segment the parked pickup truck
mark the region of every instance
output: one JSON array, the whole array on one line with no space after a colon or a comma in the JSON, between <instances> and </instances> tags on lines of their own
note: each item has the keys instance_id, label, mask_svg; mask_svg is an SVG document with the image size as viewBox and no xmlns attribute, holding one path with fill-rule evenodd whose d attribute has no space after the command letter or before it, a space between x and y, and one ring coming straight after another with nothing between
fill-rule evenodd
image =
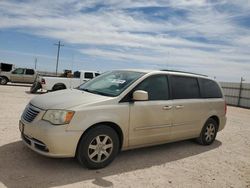
<instances>
[{"instance_id":1,"label":"parked pickup truck","mask_svg":"<svg viewBox=\"0 0 250 188\"><path fill-rule=\"evenodd\" d=\"M0 74L0 83L1 85L5 85L9 82L18 83L32 83L36 80L37 74L37 73L34 69L22 68L17 68L12 71L8 71L1 69Z\"/></svg>"},{"instance_id":2,"label":"parked pickup truck","mask_svg":"<svg viewBox=\"0 0 250 188\"><path fill-rule=\"evenodd\" d=\"M100 75L100 73L95 71L77 71L73 74L72 78L56 77L39 77L37 82L33 84L30 91L32 92L30 93L34 93L39 89L43 89L49 91L53 91L60 90L64 89L75 88L79 86L83 83L91 79Z\"/></svg>"}]
</instances>

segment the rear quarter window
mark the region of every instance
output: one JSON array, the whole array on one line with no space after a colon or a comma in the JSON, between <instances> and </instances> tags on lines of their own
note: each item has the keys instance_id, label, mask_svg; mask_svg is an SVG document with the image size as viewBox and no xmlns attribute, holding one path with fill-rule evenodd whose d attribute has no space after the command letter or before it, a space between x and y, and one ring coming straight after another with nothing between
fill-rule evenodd
<instances>
[{"instance_id":1,"label":"rear quarter window","mask_svg":"<svg viewBox=\"0 0 250 188\"><path fill-rule=\"evenodd\" d=\"M215 81L207 79L199 78L199 81L201 90L201 94L203 98L221 98L223 97L219 86L218 85Z\"/></svg>"}]
</instances>

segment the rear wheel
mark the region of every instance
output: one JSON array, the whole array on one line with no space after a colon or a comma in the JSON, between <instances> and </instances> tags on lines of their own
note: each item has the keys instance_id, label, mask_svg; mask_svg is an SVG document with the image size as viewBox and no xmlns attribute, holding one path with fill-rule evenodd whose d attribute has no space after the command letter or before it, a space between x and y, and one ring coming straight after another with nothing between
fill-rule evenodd
<instances>
[{"instance_id":1,"label":"rear wheel","mask_svg":"<svg viewBox=\"0 0 250 188\"><path fill-rule=\"evenodd\" d=\"M198 143L202 145L209 145L213 143L216 137L218 129L218 124L214 119L210 118L209 118L205 124L200 134L200 136L201 137L197 138Z\"/></svg>"},{"instance_id":2,"label":"rear wheel","mask_svg":"<svg viewBox=\"0 0 250 188\"><path fill-rule=\"evenodd\" d=\"M84 165L88 168L93 169L97 169L102 168L106 166L112 162L116 156L119 150L119 138L115 130L105 125L101 125L99 126L94 128L87 132L82 138L79 143L76 156L80 164Z\"/></svg>"},{"instance_id":3,"label":"rear wheel","mask_svg":"<svg viewBox=\"0 0 250 188\"><path fill-rule=\"evenodd\" d=\"M0 77L0 84L2 85L6 85L8 83L8 79L5 77Z\"/></svg>"}]
</instances>

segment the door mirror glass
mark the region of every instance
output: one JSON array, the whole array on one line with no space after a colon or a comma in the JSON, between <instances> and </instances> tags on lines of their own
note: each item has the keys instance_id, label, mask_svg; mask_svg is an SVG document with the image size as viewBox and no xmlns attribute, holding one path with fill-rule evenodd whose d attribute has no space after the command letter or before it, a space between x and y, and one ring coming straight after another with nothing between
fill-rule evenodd
<instances>
[{"instance_id":1,"label":"door mirror glass","mask_svg":"<svg viewBox=\"0 0 250 188\"><path fill-rule=\"evenodd\" d=\"M133 100L136 101L147 101L148 99L148 92L141 90L136 90L135 92L134 90L133 96Z\"/></svg>"}]
</instances>

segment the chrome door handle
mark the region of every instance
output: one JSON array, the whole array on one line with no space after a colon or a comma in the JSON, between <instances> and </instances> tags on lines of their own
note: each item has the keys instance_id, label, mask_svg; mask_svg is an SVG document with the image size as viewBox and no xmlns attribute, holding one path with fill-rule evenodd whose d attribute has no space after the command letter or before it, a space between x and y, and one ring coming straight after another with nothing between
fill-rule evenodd
<instances>
[{"instance_id":1,"label":"chrome door handle","mask_svg":"<svg viewBox=\"0 0 250 188\"><path fill-rule=\"evenodd\" d=\"M164 105L163 110L168 110L172 109L172 106L165 106Z\"/></svg>"},{"instance_id":2,"label":"chrome door handle","mask_svg":"<svg viewBox=\"0 0 250 188\"><path fill-rule=\"evenodd\" d=\"M177 104L176 109L181 109L185 107L182 105L178 105Z\"/></svg>"}]
</instances>

